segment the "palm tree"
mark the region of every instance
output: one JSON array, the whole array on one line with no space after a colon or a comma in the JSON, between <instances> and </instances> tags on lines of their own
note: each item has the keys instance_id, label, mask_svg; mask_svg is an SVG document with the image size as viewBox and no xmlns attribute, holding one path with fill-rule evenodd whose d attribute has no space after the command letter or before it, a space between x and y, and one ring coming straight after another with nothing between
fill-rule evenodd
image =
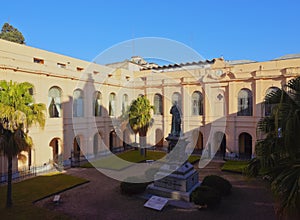
<instances>
[{"instance_id":1,"label":"palm tree","mask_svg":"<svg viewBox=\"0 0 300 220\"><path fill-rule=\"evenodd\" d=\"M135 134L139 132L141 151L141 155L142 153L145 157L146 155L146 137L148 129L150 126L152 122L151 112L153 108L146 96L140 96L135 100L131 103L128 114L129 118L129 124L132 130Z\"/></svg>"},{"instance_id":2,"label":"palm tree","mask_svg":"<svg viewBox=\"0 0 300 220\"><path fill-rule=\"evenodd\" d=\"M273 104L272 114L261 119L258 124L257 129L265 138L256 142L256 153L257 157L250 161L247 169L248 175L259 175L257 174L267 175L271 183L271 188L279 203L278 215L289 215L289 213L293 213L293 215L299 215L300 197L300 77L291 80L280 90L273 92L265 97L265 102Z\"/></svg>"},{"instance_id":3,"label":"palm tree","mask_svg":"<svg viewBox=\"0 0 300 220\"><path fill-rule=\"evenodd\" d=\"M34 100L32 94L31 94L34 88L33 85L27 82L21 83L2 81L0 81L0 152L4 153L8 160L7 194L6 207L12 207L12 162L15 157L23 151L27 151L32 147L32 141L28 134L29 132L28 128L34 124L38 124L43 128L45 124L45 114L46 108L44 104L34 104Z\"/></svg>"}]
</instances>

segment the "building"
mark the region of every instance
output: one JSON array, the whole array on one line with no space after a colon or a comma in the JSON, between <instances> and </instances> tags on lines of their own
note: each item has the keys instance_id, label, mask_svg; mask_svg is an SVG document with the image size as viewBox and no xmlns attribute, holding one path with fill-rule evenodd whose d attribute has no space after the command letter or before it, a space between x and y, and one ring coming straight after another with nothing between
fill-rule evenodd
<instances>
[{"instance_id":1,"label":"building","mask_svg":"<svg viewBox=\"0 0 300 220\"><path fill-rule=\"evenodd\" d=\"M82 157L92 158L118 148L126 147L135 141L134 135L122 120L120 116L125 112L131 101L140 95L146 95L154 106L153 118L154 122L148 133L147 141L149 145L158 148L166 147L165 137L170 133L171 121L170 109L175 100L180 107L182 114L182 134L189 139L189 147L211 156L216 152L222 156L229 155L246 158L252 158L255 154L255 141L261 137L256 133L256 125L261 117L270 114L271 106L264 102L265 94L280 88L292 78L300 74L300 55L285 56L272 60L263 62L247 61L226 61L222 58L196 62L160 66L145 62L142 58L134 57L130 60L105 66L42 50L6 41L0 39L0 79L21 82L28 81L36 87L33 95L37 103L45 103L48 107L46 125L43 131L36 127L30 128L30 134L33 139L34 145L26 160L15 160L14 165L15 170L23 166L36 166L62 163L66 166L70 165L72 159L78 160ZM4 156L0 156L0 174L7 171L7 162Z\"/></svg>"}]
</instances>

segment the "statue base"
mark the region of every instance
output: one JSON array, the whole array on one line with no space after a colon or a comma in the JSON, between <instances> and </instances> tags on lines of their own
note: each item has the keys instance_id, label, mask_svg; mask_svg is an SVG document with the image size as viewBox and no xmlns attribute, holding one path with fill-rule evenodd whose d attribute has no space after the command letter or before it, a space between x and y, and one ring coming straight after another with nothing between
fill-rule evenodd
<instances>
[{"instance_id":1,"label":"statue base","mask_svg":"<svg viewBox=\"0 0 300 220\"><path fill-rule=\"evenodd\" d=\"M160 170L155 176L156 181L152 184L148 185L147 190L148 193L177 200L190 201L190 196L193 191L200 185L198 173L189 162L187 162L181 166L174 172L170 174L170 170L173 170L173 165L164 165Z\"/></svg>"},{"instance_id":2,"label":"statue base","mask_svg":"<svg viewBox=\"0 0 300 220\"><path fill-rule=\"evenodd\" d=\"M171 160L167 163L161 166L161 167L154 177L156 179L153 184L148 185L147 190L150 194L152 194L173 199L178 200L190 201L190 194L200 185L198 173L194 168L193 165L186 161L187 159L185 155L185 149L188 142L183 138L171 135L166 138L169 144L168 148L172 151L175 146L178 145L169 155Z\"/></svg>"}]
</instances>

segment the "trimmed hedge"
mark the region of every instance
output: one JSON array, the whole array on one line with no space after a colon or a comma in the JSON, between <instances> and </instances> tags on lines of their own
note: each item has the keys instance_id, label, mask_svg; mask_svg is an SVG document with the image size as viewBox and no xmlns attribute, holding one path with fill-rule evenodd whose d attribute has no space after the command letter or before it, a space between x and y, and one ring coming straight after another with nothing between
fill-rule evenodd
<instances>
[{"instance_id":1,"label":"trimmed hedge","mask_svg":"<svg viewBox=\"0 0 300 220\"><path fill-rule=\"evenodd\" d=\"M205 206L205 205L209 208L213 208L219 205L219 204L221 200L221 196L219 192L213 188L208 186L199 186L192 192L191 197L191 201L198 205Z\"/></svg>"},{"instance_id":2,"label":"trimmed hedge","mask_svg":"<svg viewBox=\"0 0 300 220\"><path fill-rule=\"evenodd\" d=\"M213 188L219 192L222 196L228 195L232 192L231 191L232 186L230 182L222 177L215 175L209 175L204 178L201 184L201 186L208 186Z\"/></svg>"},{"instance_id":3,"label":"trimmed hedge","mask_svg":"<svg viewBox=\"0 0 300 220\"><path fill-rule=\"evenodd\" d=\"M126 181L121 182L120 187L122 193L124 194L131 195L138 194L144 192L149 183L150 182L139 182L142 181L142 178L136 177L129 177L124 180Z\"/></svg>"}]
</instances>

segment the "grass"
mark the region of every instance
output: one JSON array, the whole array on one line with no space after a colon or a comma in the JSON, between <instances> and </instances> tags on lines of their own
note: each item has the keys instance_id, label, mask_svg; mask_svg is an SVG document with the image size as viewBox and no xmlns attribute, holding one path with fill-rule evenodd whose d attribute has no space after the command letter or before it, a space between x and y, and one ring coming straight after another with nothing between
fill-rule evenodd
<instances>
[{"instance_id":1,"label":"grass","mask_svg":"<svg viewBox=\"0 0 300 220\"><path fill-rule=\"evenodd\" d=\"M5 207L6 195L6 186L0 186L0 196L1 200L0 207L1 219L69 219L69 217L59 213L35 206L33 203L35 201L69 188L73 187L79 184L87 182L85 179L63 174L52 174L50 175L40 176L20 182L14 183L12 187L13 197L13 207L9 209Z\"/></svg>"},{"instance_id":2,"label":"grass","mask_svg":"<svg viewBox=\"0 0 300 220\"><path fill-rule=\"evenodd\" d=\"M112 158L115 156L109 156L92 162L92 163L88 162L80 166L83 168L94 168L92 167L100 168L116 170L120 170L125 168L131 165L131 163L138 163L142 162L146 160L158 160L164 157L166 154L165 152L155 151L147 151L147 155L146 157L142 156L138 150L130 150L132 151L128 151L117 154L115 155L122 159L117 162ZM191 155L188 160L190 163L194 163L200 159L200 157L198 156Z\"/></svg>"},{"instance_id":3,"label":"grass","mask_svg":"<svg viewBox=\"0 0 300 220\"><path fill-rule=\"evenodd\" d=\"M227 160L223 166L222 166L221 170L224 171L234 172L239 173L243 173L246 166L247 166L248 162L249 161L236 161L228 160L228 162Z\"/></svg>"},{"instance_id":4,"label":"grass","mask_svg":"<svg viewBox=\"0 0 300 220\"><path fill-rule=\"evenodd\" d=\"M192 165L193 164L200 160L200 156L192 155L190 155L188 159L188 163L189 161Z\"/></svg>"},{"instance_id":5,"label":"grass","mask_svg":"<svg viewBox=\"0 0 300 220\"><path fill-rule=\"evenodd\" d=\"M157 160L162 158L167 154L163 152L151 151L147 151L147 155L146 157L142 156L138 150L130 150L132 151L128 151L106 157L92 162L92 163L88 162L82 165L81 167L86 168L91 168L95 167L98 168L102 168L116 170L120 170L125 168L131 165L131 163L139 163L146 160ZM123 160L120 160L116 161L113 156L116 156Z\"/></svg>"}]
</instances>

